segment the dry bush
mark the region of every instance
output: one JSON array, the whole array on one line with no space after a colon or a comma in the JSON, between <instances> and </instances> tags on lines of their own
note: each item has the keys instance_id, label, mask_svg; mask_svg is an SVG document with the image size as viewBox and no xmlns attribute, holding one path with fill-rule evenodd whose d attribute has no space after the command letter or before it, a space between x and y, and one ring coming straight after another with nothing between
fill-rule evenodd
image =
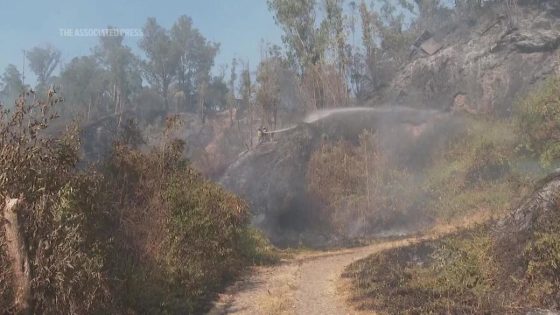
<instances>
[{"instance_id":1,"label":"dry bush","mask_svg":"<svg viewBox=\"0 0 560 315\"><path fill-rule=\"evenodd\" d=\"M474 314L503 313L504 309L497 303L491 293L496 266L490 251L492 240L488 235L479 231L460 234L440 241L427 241L408 247L394 249L374 255L351 264L346 270L343 276L351 279L354 288L353 301L363 308L391 314L401 313L410 314Z\"/></svg>"},{"instance_id":2,"label":"dry bush","mask_svg":"<svg viewBox=\"0 0 560 315\"><path fill-rule=\"evenodd\" d=\"M346 275L352 279L355 301L365 308L395 313L489 313L525 314L537 308L557 310L560 297L560 267L559 200L557 191L548 201L542 197L542 191L537 191L531 197L530 207L523 203L530 213L516 211L514 215L508 216L497 226L483 226L435 241L379 254L357 262L348 268ZM531 135L521 135L520 139L515 136L511 125L502 121L485 121L473 120L467 133L452 141L427 171L426 188L430 195L429 206L439 218L468 214L474 209L502 215L504 211L518 204L526 181L533 182L537 172L524 173L527 154L532 157L531 151L515 150L531 141ZM524 104L525 108L516 119L518 129L521 125L529 131L545 130L533 148L554 139L554 122L542 125L543 120L554 120L554 115L545 118L542 111L547 107L540 101L550 99L549 92L544 95L531 96L533 101Z\"/></svg>"},{"instance_id":3,"label":"dry bush","mask_svg":"<svg viewBox=\"0 0 560 315\"><path fill-rule=\"evenodd\" d=\"M419 191L418 187L411 181L412 177L405 171L395 165L380 151L373 135L366 131L361 136L358 144L340 140L334 143L323 142L311 156L307 173L307 183L310 193L324 206L320 217L325 219L326 223L341 235L353 237L373 232L380 227L403 222L419 214L408 216L415 209Z\"/></svg>"},{"instance_id":4,"label":"dry bush","mask_svg":"<svg viewBox=\"0 0 560 315\"><path fill-rule=\"evenodd\" d=\"M22 250L29 256L30 274L30 307L25 309L15 302L11 254L5 245L4 220L0 228L0 313L25 312L48 314L137 313L200 313L218 290L249 264L274 260L266 240L248 228L248 210L243 201L206 180L193 170L183 155L185 143L167 138L159 148L140 149L139 133L134 124L126 124L108 160L93 168L77 169L79 145L76 128L59 137L46 135L49 121L57 117L48 113L57 100L54 96L47 101L27 103L28 97L21 97L14 112L0 111L0 197L15 197L24 202L17 214L25 245ZM167 129L171 130L177 121L170 118Z\"/></svg>"},{"instance_id":5,"label":"dry bush","mask_svg":"<svg viewBox=\"0 0 560 315\"><path fill-rule=\"evenodd\" d=\"M23 203L17 214L20 226L13 227L23 234L24 246L21 250L29 257L31 290L29 311L50 314L61 313L85 313L107 309L107 283L101 272L106 241L104 234L98 231L103 220L104 199L101 195L100 179L94 174L83 176L76 170L78 143L75 128L61 137L46 136L45 130L56 115L51 113L52 107L60 101L54 94L45 103L28 94L19 98L13 111L1 110L0 117L0 193L2 199L7 197L18 198ZM4 311L24 311L18 304L6 303ZM9 289L3 288L2 300L7 301L11 300ZM14 283L9 281L10 274L2 273L2 283ZM2 257L10 256L3 246Z\"/></svg>"},{"instance_id":6,"label":"dry bush","mask_svg":"<svg viewBox=\"0 0 560 315\"><path fill-rule=\"evenodd\" d=\"M190 167L189 162L183 158L184 142L176 140L167 140L160 148L145 152L123 144L117 145L106 167L107 176L112 178L112 190L118 203L120 228L117 238L115 256L112 260L111 274L119 280L115 289L122 304L139 313L198 313L204 309L217 291L236 276L248 264L274 261L269 244L248 228L249 214L245 202L205 179Z\"/></svg>"},{"instance_id":7,"label":"dry bush","mask_svg":"<svg viewBox=\"0 0 560 315\"><path fill-rule=\"evenodd\" d=\"M517 132L521 140L520 149L529 156L538 159L540 163L544 168L551 169L558 167L560 158L560 146L558 139L560 136L560 78L557 77L549 79L541 88L535 90L525 97L518 105L515 119Z\"/></svg>"}]
</instances>

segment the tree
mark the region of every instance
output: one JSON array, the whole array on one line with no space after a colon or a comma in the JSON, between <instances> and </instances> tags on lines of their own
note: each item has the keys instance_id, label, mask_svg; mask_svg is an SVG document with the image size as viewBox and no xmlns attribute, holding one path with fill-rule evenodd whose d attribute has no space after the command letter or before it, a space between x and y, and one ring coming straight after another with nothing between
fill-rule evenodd
<instances>
[{"instance_id":1,"label":"tree","mask_svg":"<svg viewBox=\"0 0 560 315\"><path fill-rule=\"evenodd\" d=\"M241 76L241 80L240 93L242 97L242 105L247 109L249 117L249 135L250 147L253 147L253 107L251 99L253 89L251 81L251 77L249 68L249 64L245 64Z\"/></svg>"},{"instance_id":2,"label":"tree","mask_svg":"<svg viewBox=\"0 0 560 315\"><path fill-rule=\"evenodd\" d=\"M2 88L0 91L0 100L7 104L13 102L20 95L24 92L25 88L22 78L21 74L15 65L11 64L5 68L3 75L0 78Z\"/></svg>"},{"instance_id":3,"label":"tree","mask_svg":"<svg viewBox=\"0 0 560 315\"><path fill-rule=\"evenodd\" d=\"M328 31L325 24L318 27L316 25L316 0L268 0L268 5L271 11L273 11L276 23L283 29L284 33L282 40L289 50L289 56L299 69L301 74L304 74L309 66L318 64L323 58L327 43Z\"/></svg>"},{"instance_id":4,"label":"tree","mask_svg":"<svg viewBox=\"0 0 560 315\"><path fill-rule=\"evenodd\" d=\"M215 112L224 110L227 103L227 96L229 91L226 83L223 76L214 76L210 81L207 87L205 101L205 112Z\"/></svg>"},{"instance_id":5,"label":"tree","mask_svg":"<svg viewBox=\"0 0 560 315\"><path fill-rule=\"evenodd\" d=\"M118 36L103 36L99 38L99 43L94 49L95 55L104 69L108 71L108 77L111 87L108 92L111 96L114 107L115 114L123 112L125 104L130 104L132 96L141 89L142 78L139 68L140 62L138 58L132 53L131 49L123 44L124 35Z\"/></svg>"},{"instance_id":6,"label":"tree","mask_svg":"<svg viewBox=\"0 0 560 315\"><path fill-rule=\"evenodd\" d=\"M61 80L62 90L67 101L66 104L71 104L75 107L70 111L79 112L86 112L86 120L90 120L91 113L95 111L98 115L105 115L110 112L109 103L103 101L104 96L110 89L107 78L108 74L100 65L97 59L92 56L83 56L72 59L70 63L65 66L61 74Z\"/></svg>"},{"instance_id":7,"label":"tree","mask_svg":"<svg viewBox=\"0 0 560 315\"><path fill-rule=\"evenodd\" d=\"M374 18L368 9L366 4L364 0L360 2L359 8L361 20L362 28L362 40L363 46L366 51L366 55L371 55L374 50L374 27L375 25Z\"/></svg>"},{"instance_id":8,"label":"tree","mask_svg":"<svg viewBox=\"0 0 560 315\"><path fill-rule=\"evenodd\" d=\"M300 75L302 91L307 101L307 108L314 109L332 105L327 102L329 89L335 87L337 96L347 95L346 78L346 70L348 62L345 29L345 17L343 13L343 0L324 0L324 6L320 8L315 0L268 0L269 9L274 13L275 20L285 33L282 38L287 50L288 58L294 65ZM334 56L337 64L334 68L336 73L332 71L331 63L327 58L330 52ZM321 21L317 20L318 15L325 18ZM324 8L324 12L319 11Z\"/></svg>"},{"instance_id":9,"label":"tree","mask_svg":"<svg viewBox=\"0 0 560 315\"><path fill-rule=\"evenodd\" d=\"M61 52L55 48L50 45L43 47L35 47L29 51L26 55L30 68L35 74L37 78L38 83L37 90L45 89L54 71L59 64L61 59Z\"/></svg>"},{"instance_id":10,"label":"tree","mask_svg":"<svg viewBox=\"0 0 560 315\"><path fill-rule=\"evenodd\" d=\"M186 101L192 110L192 100L195 95L201 93L201 91L195 91L199 88L204 86L203 82L209 82L210 78L210 71L214 63L214 59L219 49L219 44L207 41L200 33L197 29L193 27L191 18L183 15L173 24L170 34L172 40L178 51L177 81L180 88L186 97Z\"/></svg>"},{"instance_id":11,"label":"tree","mask_svg":"<svg viewBox=\"0 0 560 315\"><path fill-rule=\"evenodd\" d=\"M179 63L179 51L176 46L172 43L171 39L167 31L157 23L156 18L149 18L143 28L143 37L139 44L140 48L144 50L149 60L144 63L144 72L146 80L154 87L158 90L164 101L166 109L169 107L168 97L169 93L169 87L176 74Z\"/></svg>"},{"instance_id":12,"label":"tree","mask_svg":"<svg viewBox=\"0 0 560 315\"><path fill-rule=\"evenodd\" d=\"M280 88L278 80L281 71L280 66L281 61L278 55L275 56L269 52L259 65L257 72L257 80L258 86L256 94L256 102L261 109L263 118L262 120L271 128L276 129L278 109L280 101Z\"/></svg>"},{"instance_id":13,"label":"tree","mask_svg":"<svg viewBox=\"0 0 560 315\"><path fill-rule=\"evenodd\" d=\"M236 70L237 66L237 62L236 58L233 58L231 65L230 78L228 84L229 91L227 97L227 103L230 115L230 123L233 123L233 109L235 108L236 104L235 86L237 78L237 74Z\"/></svg>"},{"instance_id":14,"label":"tree","mask_svg":"<svg viewBox=\"0 0 560 315\"><path fill-rule=\"evenodd\" d=\"M327 21L330 32L333 39L332 44L334 44L337 56L337 60L338 64L339 72L344 75L346 71L347 62L346 53L346 33L344 28L345 18L343 14L343 4L344 0L325 0L325 5L327 16L326 21Z\"/></svg>"}]
</instances>

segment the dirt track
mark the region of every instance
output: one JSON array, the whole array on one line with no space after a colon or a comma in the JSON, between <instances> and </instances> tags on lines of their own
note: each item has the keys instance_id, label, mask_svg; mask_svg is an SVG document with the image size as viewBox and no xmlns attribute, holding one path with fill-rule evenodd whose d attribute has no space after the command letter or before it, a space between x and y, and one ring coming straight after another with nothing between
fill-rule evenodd
<instances>
[{"instance_id":1,"label":"dirt track","mask_svg":"<svg viewBox=\"0 0 560 315\"><path fill-rule=\"evenodd\" d=\"M333 251L303 253L276 266L254 268L248 277L238 282L229 288L220 297L209 314L213 315L230 314L292 314L311 315L318 314L322 315L337 314L372 314L357 311L345 302L347 295L347 283L339 278L345 267L354 261L383 250L404 246L423 240L437 238L474 224L486 221L487 217L476 217L453 225L441 225L428 232L423 236L389 241L382 241L369 246Z\"/></svg>"},{"instance_id":2,"label":"dirt track","mask_svg":"<svg viewBox=\"0 0 560 315\"><path fill-rule=\"evenodd\" d=\"M225 314L322 314L362 314L348 307L344 301L346 293L340 280L340 275L346 266L356 260L385 249L406 245L419 238L411 238L403 240L383 242L364 247L327 252L317 252L302 254L277 266L255 268L249 277L237 283L231 287L222 295L212 311L210 315Z\"/></svg>"}]
</instances>

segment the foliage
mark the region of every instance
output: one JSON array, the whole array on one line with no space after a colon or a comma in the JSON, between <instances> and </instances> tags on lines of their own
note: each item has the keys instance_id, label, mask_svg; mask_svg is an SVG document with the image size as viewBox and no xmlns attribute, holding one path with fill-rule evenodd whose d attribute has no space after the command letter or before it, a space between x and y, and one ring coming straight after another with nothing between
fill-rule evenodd
<instances>
[{"instance_id":1,"label":"foliage","mask_svg":"<svg viewBox=\"0 0 560 315\"><path fill-rule=\"evenodd\" d=\"M69 116L75 116L80 114L84 114L87 122L90 118L101 117L111 113L112 109L109 107L110 101L103 91L110 89L106 79L108 75L101 66L98 60L91 56L84 56L72 59L65 67L61 74L60 82L63 87L63 92L66 98L66 102L74 105L70 107L66 107L64 112Z\"/></svg>"},{"instance_id":2,"label":"foliage","mask_svg":"<svg viewBox=\"0 0 560 315\"><path fill-rule=\"evenodd\" d=\"M32 295L34 312L38 312L50 314L62 312L69 313L80 313L106 310L107 289L108 283L102 273L103 255L110 242L101 230L106 216L106 206L101 179L95 173L85 176L75 169L77 161L78 139L72 131L60 138L46 137L44 132L50 121L56 117L50 110L60 99L54 94L47 103L35 102L27 103L27 96L20 97L13 112L3 110L0 114L0 164L2 172L0 176L0 193L2 197L20 198L25 204L19 215L25 237L32 273ZM9 274L2 274L2 283L8 283ZM10 309L11 303L3 306Z\"/></svg>"},{"instance_id":3,"label":"foliage","mask_svg":"<svg viewBox=\"0 0 560 315\"><path fill-rule=\"evenodd\" d=\"M124 44L124 35L100 37L98 45L93 49L95 57L106 72L106 79L109 83L109 89L105 91L110 97L111 102L108 105L115 114L122 112L130 106L134 95L141 89L142 85L141 73L139 69L139 58L133 54L132 49ZM115 28L109 27L110 30Z\"/></svg>"},{"instance_id":4,"label":"foliage","mask_svg":"<svg viewBox=\"0 0 560 315\"><path fill-rule=\"evenodd\" d=\"M538 232L534 235L532 242L526 245L523 253L527 261L525 279L527 283L529 299L536 305L554 305L560 296L558 289L560 286L560 233L556 228L554 231Z\"/></svg>"},{"instance_id":5,"label":"foliage","mask_svg":"<svg viewBox=\"0 0 560 315\"><path fill-rule=\"evenodd\" d=\"M178 66L180 56L176 45L173 44L168 31L159 25L155 18L149 18L143 28L143 36L139 44L146 54L149 60L144 63L144 76L151 86L157 89L164 100L166 109L169 105L168 97L170 85L176 74L176 70Z\"/></svg>"},{"instance_id":6,"label":"foliage","mask_svg":"<svg viewBox=\"0 0 560 315\"><path fill-rule=\"evenodd\" d=\"M353 264L347 269L346 276L352 279L355 301L365 308L395 313L524 313L533 308L557 308L559 296L560 241L558 214L558 199L556 195L550 204L538 203L538 209L531 209L531 219L527 227L519 228L506 222L493 229L485 226L438 240L374 255ZM538 158L544 167L553 165L557 158L548 153L556 142L557 127L556 116L558 79L553 79L521 101L513 123L493 120L470 120L468 132L452 142L434 162L428 173L426 185L431 201L428 205L438 218L468 213L470 208L476 207L497 213L518 203L522 190L521 180L534 181L542 169L526 171L522 165L527 159Z\"/></svg>"},{"instance_id":7,"label":"foliage","mask_svg":"<svg viewBox=\"0 0 560 315\"><path fill-rule=\"evenodd\" d=\"M334 143L323 143L312 155L308 166L307 183L310 193L315 196L324 207L321 217L339 233L346 236L355 236L365 234L380 226L393 223L403 217L420 215L412 212L420 211L420 207L417 203L419 190L409 174L394 164L379 150L373 134L365 130L358 145L354 145L350 142L340 140Z\"/></svg>"},{"instance_id":8,"label":"foliage","mask_svg":"<svg viewBox=\"0 0 560 315\"><path fill-rule=\"evenodd\" d=\"M541 218L544 222L540 223L525 237L515 237L499 240L487 225L434 241L428 241L406 248L397 249L371 256L349 266L344 275L351 279L354 288L353 298L361 307L395 313L405 312L410 313L521 313L531 308L557 308L559 282L560 250L557 216L557 207L551 217ZM502 303L495 303L498 299Z\"/></svg>"},{"instance_id":9,"label":"foliage","mask_svg":"<svg viewBox=\"0 0 560 315\"><path fill-rule=\"evenodd\" d=\"M125 196L120 206L123 234L112 272L122 283L117 286L117 292L127 292L119 296L123 304L139 313L198 313L206 307L207 303L224 284L234 279L247 264L275 261L269 245L248 229L248 208L242 200L203 178L189 166L189 162L182 157L184 144L180 141L169 141L160 149L145 153L126 145L117 147L107 166L108 173L115 179L113 190L117 192L117 196Z\"/></svg>"},{"instance_id":10,"label":"foliage","mask_svg":"<svg viewBox=\"0 0 560 315\"><path fill-rule=\"evenodd\" d=\"M520 149L524 151L530 156L538 159L542 166L548 168L553 168L557 165L560 158L560 142L558 141L560 134L560 94L559 90L560 82L560 78L556 77L550 79L540 88L532 92L519 103L517 107L516 125L519 136L521 140Z\"/></svg>"},{"instance_id":11,"label":"foliage","mask_svg":"<svg viewBox=\"0 0 560 315\"><path fill-rule=\"evenodd\" d=\"M49 45L45 47L35 47L29 51L26 55L30 67L32 71L36 74L38 81L39 90L45 89L47 84L53 73L56 68L61 60L61 52L55 48Z\"/></svg>"},{"instance_id":12,"label":"foliage","mask_svg":"<svg viewBox=\"0 0 560 315\"><path fill-rule=\"evenodd\" d=\"M177 78L178 87L186 97L185 103L181 104L188 109L192 110L196 108L194 103L187 101L195 99L193 96L202 92L200 89L202 82L208 82L210 79L210 71L214 63L214 59L219 49L219 44L208 41L193 25L191 18L183 15L179 17L172 27L170 31L171 40L178 50L179 56L179 60Z\"/></svg>"},{"instance_id":13,"label":"foliage","mask_svg":"<svg viewBox=\"0 0 560 315\"><path fill-rule=\"evenodd\" d=\"M475 297L478 304L487 303L491 301L483 301L492 290L492 278L498 267L492 256L489 254L493 243L491 238L486 234L479 231L474 233L468 237L460 238L451 238L443 240L440 248L434 252L433 257L434 261L433 264L434 272L437 276L434 290L435 289L443 296L452 294L463 295L467 292Z\"/></svg>"},{"instance_id":14,"label":"foliage","mask_svg":"<svg viewBox=\"0 0 560 315\"><path fill-rule=\"evenodd\" d=\"M258 84L258 88L256 94L256 103L258 104L262 111L263 120L271 130L276 129L277 123L277 117L280 99L279 97L280 91L279 77L278 72L281 72L282 61L279 56L274 56L270 52L266 59L262 60L259 66L256 79Z\"/></svg>"},{"instance_id":15,"label":"foliage","mask_svg":"<svg viewBox=\"0 0 560 315\"><path fill-rule=\"evenodd\" d=\"M317 14L316 9L317 4L315 0L296 1L288 0L270 0L268 3L270 9L274 14L275 20L283 29L285 33L282 38L284 42L290 49L290 59L297 64L301 74L306 72L308 67L319 63L324 56L327 43L327 31L324 25L316 25L316 18Z\"/></svg>"},{"instance_id":16,"label":"foliage","mask_svg":"<svg viewBox=\"0 0 560 315\"><path fill-rule=\"evenodd\" d=\"M24 85L21 74L15 65L11 64L5 68L4 73L0 77L0 104L12 107L14 101L24 90Z\"/></svg>"},{"instance_id":17,"label":"foliage","mask_svg":"<svg viewBox=\"0 0 560 315\"><path fill-rule=\"evenodd\" d=\"M429 207L435 217L442 219L448 219L474 211L484 209L491 209L496 214L512 205L519 187L520 175L513 169L518 158L514 150L516 141L512 134L512 128L509 123L497 121L487 122L483 120L469 120L470 129L450 141L449 146L438 155L427 172L424 189L429 195Z\"/></svg>"},{"instance_id":18,"label":"foliage","mask_svg":"<svg viewBox=\"0 0 560 315\"><path fill-rule=\"evenodd\" d=\"M200 313L215 293L249 264L272 262L276 259L269 244L261 235L248 228L248 212L245 202L198 175L183 157L184 142L169 139L159 148L154 148L147 152L141 150L132 123L107 160L96 168L77 169L79 141L74 127L61 137L47 135L49 122L56 117L49 110L61 100L54 94L47 103L37 102L27 103L28 97L21 96L13 113L3 109L0 113L0 197L17 197L25 201L25 206L19 215L26 242L24 250L28 254L31 267L32 312L47 314L70 313L88 314L97 313ZM13 302L11 270L2 227L0 231L0 290L1 312L9 312Z\"/></svg>"},{"instance_id":19,"label":"foliage","mask_svg":"<svg viewBox=\"0 0 560 315\"><path fill-rule=\"evenodd\" d=\"M491 313L504 311L495 303L492 295L494 274L497 267L490 253L492 241L488 235L478 231L435 242L425 242L406 248L401 248L371 256L350 265L342 276L352 279L355 290L352 297L361 307L391 313L421 314L430 313Z\"/></svg>"}]
</instances>

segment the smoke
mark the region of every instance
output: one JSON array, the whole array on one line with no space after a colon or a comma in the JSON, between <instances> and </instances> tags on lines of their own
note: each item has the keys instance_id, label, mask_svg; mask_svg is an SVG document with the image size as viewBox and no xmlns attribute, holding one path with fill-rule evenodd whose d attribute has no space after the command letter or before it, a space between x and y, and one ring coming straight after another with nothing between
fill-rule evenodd
<instances>
[{"instance_id":1,"label":"smoke","mask_svg":"<svg viewBox=\"0 0 560 315\"><path fill-rule=\"evenodd\" d=\"M414 232L429 223L430 219L424 210L427 196L419 192L418 186L425 177L425 171L434 155L465 129L465 123L459 116L434 110L415 109L402 106L372 108L366 107L337 108L314 112L302 119L301 123L284 129L276 135L273 142L264 143L241 155L226 171L220 180L223 185L248 200L254 213L253 223L264 230L276 244L296 244L303 240L311 245L321 245L338 237L354 237L375 234ZM383 203L388 209L377 209L379 220L369 218L367 222L358 213L363 210L352 197L343 198L334 211L344 226L338 234L324 229L324 222L332 219L324 211L326 204L317 200L308 189L310 158L320 150L323 143L337 144L340 140L358 147L364 132L370 132L374 137L375 149L367 153L372 160L375 154L381 154L388 163L380 166L406 172L406 178L397 184L393 183L379 188L388 194L407 201L402 210L388 202ZM331 165L320 172L330 172L344 165ZM370 169L372 178L367 179L369 184L380 179L372 177L380 175ZM358 191L350 193L356 196Z\"/></svg>"}]
</instances>

